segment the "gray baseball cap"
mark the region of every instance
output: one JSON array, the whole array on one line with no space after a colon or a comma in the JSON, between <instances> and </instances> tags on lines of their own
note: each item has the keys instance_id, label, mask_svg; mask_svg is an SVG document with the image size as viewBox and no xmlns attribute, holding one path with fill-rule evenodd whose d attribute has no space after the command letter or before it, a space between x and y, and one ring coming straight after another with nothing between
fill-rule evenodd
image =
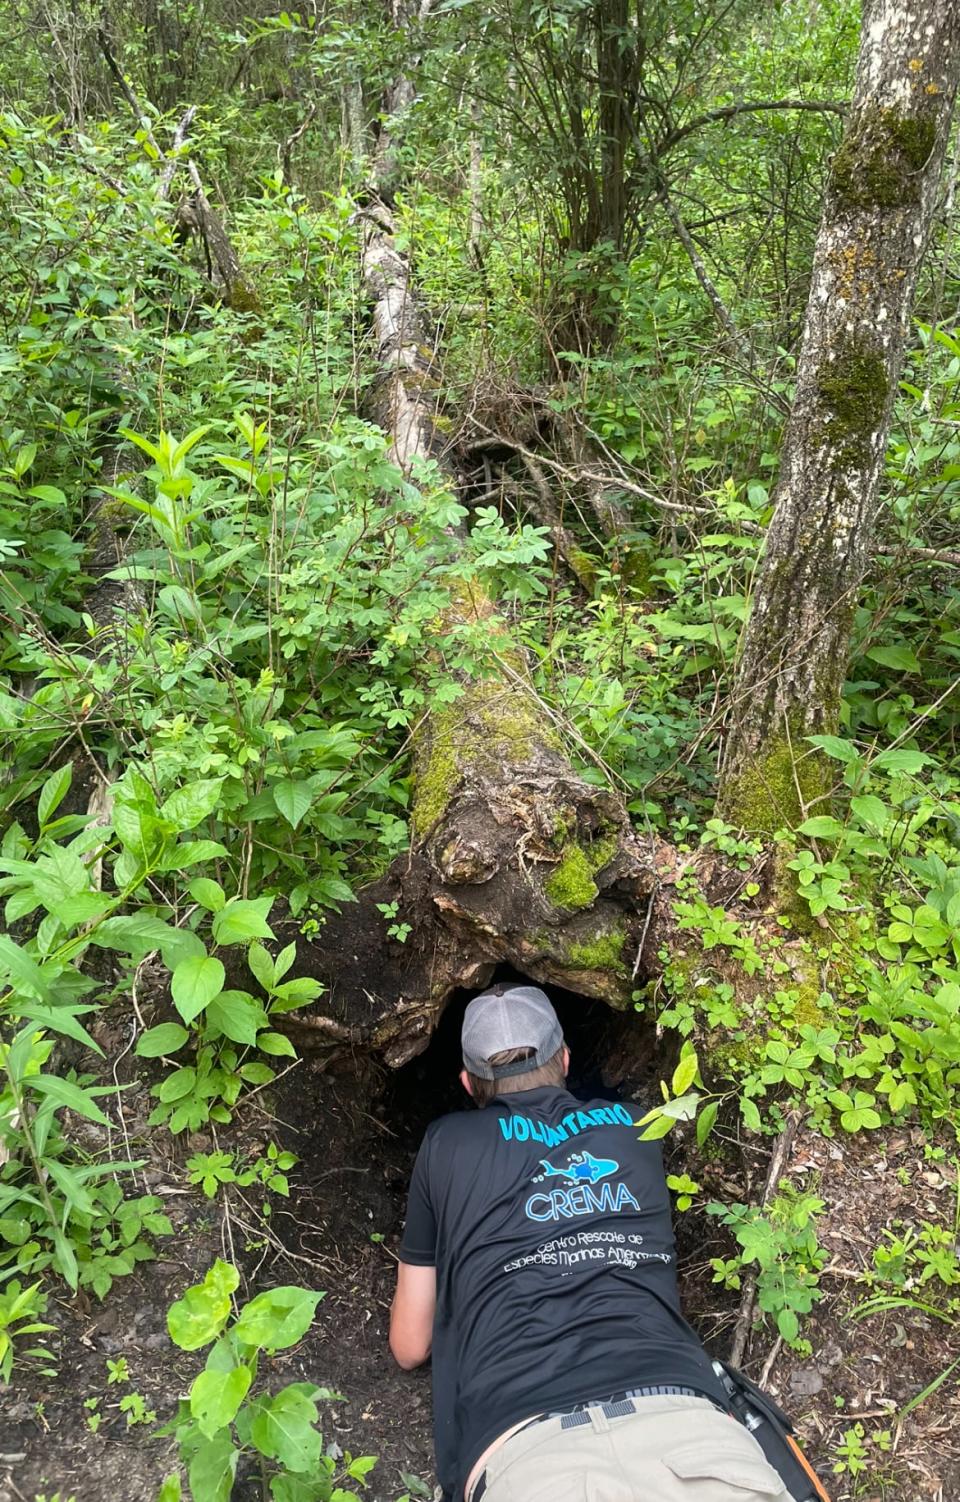
<instances>
[{"instance_id":1,"label":"gray baseball cap","mask_svg":"<svg viewBox=\"0 0 960 1502\"><path fill-rule=\"evenodd\" d=\"M536 986L512 986L501 995L489 992L474 998L466 1008L462 1027L461 1040L464 1067L476 1077L491 1081L531 1071L541 1066L554 1056L563 1044L563 1034L555 1011L546 994ZM489 1061L495 1054L520 1048L533 1050L533 1057L494 1067Z\"/></svg>"}]
</instances>

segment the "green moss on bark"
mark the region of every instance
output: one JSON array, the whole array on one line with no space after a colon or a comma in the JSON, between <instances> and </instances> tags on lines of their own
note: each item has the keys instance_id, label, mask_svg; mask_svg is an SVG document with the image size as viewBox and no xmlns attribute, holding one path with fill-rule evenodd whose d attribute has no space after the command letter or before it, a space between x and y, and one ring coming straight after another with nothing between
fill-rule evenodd
<instances>
[{"instance_id":1,"label":"green moss on bark","mask_svg":"<svg viewBox=\"0 0 960 1502\"><path fill-rule=\"evenodd\" d=\"M844 207L854 210L894 209L911 205L918 200L922 174L936 142L936 122L925 116L908 116L889 108L873 108L865 112L844 139L834 158L830 180L831 189Z\"/></svg>"},{"instance_id":2,"label":"green moss on bark","mask_svg":"<svg viewBox=\"0 0 960 1502\"><path fill-rule=\"evenodd\" d=\"M544 885L545 894L554 906L574 911L591 906L599 893L594 878L611 860L617 849L616 836L609 836L586 845L570 842L565 846L560 863L556 866Z\"/></svg>"},{"instance_id":3,"label":"green moss on bark","mask_svg":"<svg viewBox=\"0 0 960 1502\"><path fill-rule=\"evenodd\" d=\"M626 969L622 957L627 934L621 929L605 934L599 935L591 941L570 944L568 952L570 960L580 968L593 970L608 970L618 975L626 975Z\"/></svg>"},{"instance_id":4,"label":"green moss on bark","mask_svg":"<svg viewBox=\"0 0 960 1502\"><path fill-rule=\"evenodd\" d=\"M822 369L819 379L819 397L826 414L823 425L823 438L837 449L841 464L862 465L870 456L870 438L882 425L889 389L889 383L885 362L877 352L864 343L852 341L838 350L834 359Z\"/></svg>"},{"instance_id":5,"label":"green moss on bark","mask_svg":"<svg viewBox=\"0 0 960 1502\"><path fill-rule=\"evenodd\" d=\"M474 683L456 704L433 711L417 760L411 818L417 835L422 838L442 819L458 787L473 773L495 777L506 767L529 760L537 746L559 749L559 739L551 729L543 727L534 699L495 680Z\"/></svg>"},{"instance_id":6,"label":"green moss on bark","mask_svg":"<svg viewBox=\"0 0 960 1502\"><path fill-rule=\"evenodd\" d=\"M804 818L804 807L823 797L832 785L830 770L824 758L818 753L798 755L794 745L785 737L773 738L765 750L755 755L748 766L729 780L724 789L720 809L723 818L737 827L752 833L771 835L778 829L795 827ZM797 745L803 746L802 731Z\"/></svg>"}]
</instances>

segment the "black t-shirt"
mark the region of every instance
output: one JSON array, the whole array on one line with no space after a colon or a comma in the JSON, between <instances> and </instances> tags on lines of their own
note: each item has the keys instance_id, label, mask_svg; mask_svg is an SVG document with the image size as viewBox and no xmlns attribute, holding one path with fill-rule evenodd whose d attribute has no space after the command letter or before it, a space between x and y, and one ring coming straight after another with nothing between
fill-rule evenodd
<instances>
[{"instance_id":1,"label":"black t-shirt","mask_svg":"<svg viewBox=\"0 0 960 1502\"><path fill-rule=\"evenodd\" d=\"M579 1102L565 1089L547 1087L499 1097L483 1110L454 1114L431 1123L414 1168L400 1261L437 1269L437 1302L433 1339L434 1434L438 1473L446 1497L459 1500L471 1468L488 1443L524 1418L647 1384L682 1384L725 1403L722 1389L700 1344L682 1318L677 1294L669 1198L658 1144L639 1141L633 1110L608 1101Z\"/></svg>"}]
</instances>

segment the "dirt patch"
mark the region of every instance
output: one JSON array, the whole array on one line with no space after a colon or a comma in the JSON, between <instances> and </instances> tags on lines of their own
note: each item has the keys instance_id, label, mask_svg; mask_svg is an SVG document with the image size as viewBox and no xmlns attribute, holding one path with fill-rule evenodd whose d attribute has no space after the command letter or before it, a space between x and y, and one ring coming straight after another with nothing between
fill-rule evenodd
<instances>
[{"instance_id":1,"label":"dirt patch","mask_svg":"<svg viewBox=\"0 0 960 1502\"><path fill-rule=\"evenodd\" d=\"M808 1452L828 1479L837 1463L845 1466L830 1482L834 1502L953 1502L960 1497L960 1396L957 1371L905 1418L900 1413L960 1356L960 1328L909 1308L857 1319L855 1311L872 1292L862 1279L874 1271L873 1250L885 1244L884 1231L920 1230L924 1222L944 1224L956 1235L957 1168L946 1139L939 1147L920 1132L890 1131L827 1139L807 1133L798 1138L786 1177L819 1196L826 1204L817 1234L831 1256L820 1280L828 1295L803 1328L814 1349L806 1361L774 1346L772 1334L754 1336L749 1369L754 1377L766 1370L768 1388L793 1415ZM937 1300L934 1281L909 1291L921 1299Z\"/></svg>"},{"instance_id":2,"label":"dirt patch","mask_svg":"<svg viewBox=\"0 0 960 1502\"><path fill-rule=\"evenodd\" d=\"M149 1105L146 1082L135 1082L123 1098L135 1154L149 1157L145 1186L163 1198L176 1234L159 1245L160 1258L115 1284L105 1304L61 1298L50 1302L59 1378L47 1380L17 1368L13 1388L0 1392L0 1502L28 1502L60 1492L61 1502L149 1502L175 1461L172 1440L153 1438L154 1424L128 1427L119 1398L134 1387L163 1423L202 1362L173 1348L165 1329L166 1309L222 1255L243 1269L243 1295L290 1281L326 1291L313 1327L300 1345L261 1366L263 1385L274 1390L292 1380L312 1380L345 1395L342 1402L324 1404L323 1433L333 1453L378 1454L367 1494L372 1502L392 1502L410 1488L411 1475L433 1491L430 1372L404 1373L390 1359L385 1339L407 1186L415 1153L429 1120L464 1103L456 1079L462 995L454 998L426 1052L393 1073L341 1057L332 1073L310 1057L285 1076L268 1107L266 1093L244 1108L230 1130L178 1139L141 1130ZM892 1220L948 1219L950 1172L943 1163L924 1164L920 1135L872 1135L832 1141L805 1134L795 1146L787 1176L827 1202L819 1234L831 1253L823 1282L830 1295L804 1329L814 1346L809 1362L774 1353L768 1385L795 1416L807 1449L828 1478L845 1430L861 1421L868 1436L889 1428L891 1449L872 1455L869 1472L834 1479L834 1502L945 1502L960 1496L956 1385L948 1383L901 1424L892 1416L950 1363L950 1330L907 1313L853 1324L849 1310L866 1292L856 1282ZM574 1086L585 1096L614 1092L647 1105L668 1060L658 1057L654 1037L641 1018L558 992L557 1006L574 1054ZM676 1218L685 1311L716 1355L727 1353L739 1300L714 1285L710 1258L732 1254L719 1222L693 1210ZM255 1159L272 1140L298 1154L289 1200L275 1199L268 1233L259 1218L260 1195L231 1189L210 1200L186 1185L183 1161L190 1153L220 1147ZM667 1142L668 1169L693 1172L709 1196L742 1201L758 1198L767 1164L765 1144L736 1145L699 1163L688 1144ZM767 1361L774 1336L761 1328L754 1336L747 1367L756 1378ZM130 1368L130 1384L107 1387L106 1359L123 1355ZM234 1491L236 1502L254 1502L260 1490L243 1477ZM87 1425L93 1396L103 1417L95 1434Z\"/></svg>"}]
</instances>

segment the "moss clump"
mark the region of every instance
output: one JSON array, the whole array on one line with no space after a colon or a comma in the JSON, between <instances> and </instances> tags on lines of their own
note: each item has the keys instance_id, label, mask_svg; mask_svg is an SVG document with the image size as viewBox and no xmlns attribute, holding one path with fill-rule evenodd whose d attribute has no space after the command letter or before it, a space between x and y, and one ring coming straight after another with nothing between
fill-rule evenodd
<instances>
[{"instance_id":1,"label":"moss clump","mask_svg":"<svg viewBox=\"0 0 960 1502\"><path fill-rule=\"evenodd\" d=\"M733 778L725 789L719 811L722 817L739 828L752 833L771 836L777 829L793 827L802 822L804 807L827 795L832 785L831 773L825 759L818 753L797 757L790 740L784 737L773 739L765 752L754 757L750 766Z\"/></svg>"},{"instance_id":2,"label":"moss clump","mask_svg":"<svg viewBox=\"0 0 960 1502\"><path fill-rule=\"evenodd\" d=\"M863 210L900 208L917 202L920 190L920 176L928 161L936 141L936 124L932 118L904 115L890 108L867 110L842 143L833 161L830 180L831 190L846 208Z\"/></svg>"},{"instance_id":3,"label":"moss clump","mask_svg":"<svg viewBox=\"0 0 960 1502\"><path fill-rule=\"evenodd\" d=\"M417 758L412 814L415 832L422 838L443 816L458 786L473 770L492 777L502 773L504 766L519 764L531 757L536 746L559 747L557 734L542 725L537 713L536 700L522 692L505 687L500 680L486 680L472 684L457 704L434 711Z\"/></svg>"},{"instance_id":4,"label":"moss clump","mask_svg":"<svg viewBox=\"0 0 960 1502\"><path fill-rule=\"evenodd\" d=\"M609 970L619 974L626 974L626 968L621 957L627 937L623 930L615 930L609 933L600 935L588 942L570 944L568 952L571 962L584 969L597 970Z\"/></svg>"},{"instance_id":5,"label":"moss clump","mask_svg":"<svg viewBox=\"0 0 960 1502\"><path fill-rule=\"evenodd\" d=\"M840 462L851 465L863 463L870 455L870 438L882 424L889 391L889 383L885 363L879 354L864 344L850 344L840 349L831 364L825 367L819 376L819 397L826 414L823 425L823 438L838 449Z\"/></svg>"},{"instance_id":6,"label":"moss clump","mask_svg":"<svg viewBox=\"0 0 960 1502\"><path fill-rule=\"evenodd\" d=\"M566 848L560 861L545 884L545 893L554 906L575 910L591 906L598 894L598 887L594 881L589 859L578 844L570 844Z\"/></svg>"},{"instance_id":7,"label":"moss clump","mask_svg":"<svg viewBox=\"0 0 960 1502\"><path fill-rule=\"evenodd\" d=\"M262 310L262 306L255 290L249 282L242 276L238 276L228 285L226 302L233 311L243 313L251 312L259 314Z\"/></svg>"},{"instance_id":8,"label":"moss clump","mask_svg":"<svg viewBox=\"0 0 960 1502\"><path fill-rule=\"evenodd\" d=\"M556 866L544 886L545 894L554 906L575 911L590 906L598 895L599 890L594 878L611 860L617 849L617 837L610 835L584 846L571 841L564 848L560 863Z\"/></svg>"}]
</instances>

